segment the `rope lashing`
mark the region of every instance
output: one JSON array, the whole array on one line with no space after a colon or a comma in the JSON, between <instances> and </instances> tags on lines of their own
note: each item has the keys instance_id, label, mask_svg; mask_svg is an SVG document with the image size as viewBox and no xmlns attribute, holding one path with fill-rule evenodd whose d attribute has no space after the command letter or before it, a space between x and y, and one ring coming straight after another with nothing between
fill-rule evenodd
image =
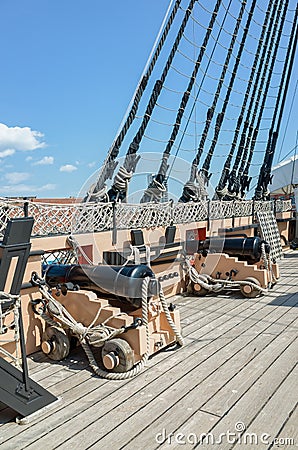
<instances>
[{"instance_id":1,"label":"rope lashing","mask_svg":"<svg viewBox=\"0 0 298 450\"><path fill-rule=\"evenodd\" d=\"M236 147L241 128L243 126L233 168L228 180L229 186L229 193L234 193L238 194L240 190L240 179L243 172L246 159L245 144L251 116L258 91L263 86L260 86L261 76L265 61L268 54L268 48L270 44L270 36L273 31L274 19L275 13L278 5L277 0L274 2L268 2L268 6L265 15L260 37L252 66L249 80L244 97L232 144L233 153ZM250 95L250 100L245 119L244 121L244 115L249 97ZM225 180L221 179L219 186L219 190L222 184ZM241 162L241 165L237 176L237 171Z\"/></svg>"},{"instance_id":2,"label":"rope lashing","mask_svg":"<svg viewBox=\"0 0 298 450\"><path fill-rule=\"evenodd\" d=\"M268 295L270 284L269 284L268 288L263 288L257 284L251 281L244 281L238 280L236 281L227 279L225 280L214 279L214 278L207 274L203 274L210 283L207 283L203 278L197 271L190 263L188 259L185 259L186 268L187 268L189 276L191 280L194 284L198 284L209 292L213 292L215 293L220 291L227 287L243 286L247 285L257 290L261 293ZM268 266L268 258L266 254L264 257L264 261ZM271 269L273 276L274 281L277 281Z\"/></svg>"},{"instance_id":3,"label":"rope lashing","mask_svg":"<svg viewBox=\"0 0 298 450\"><path fill-rule=\"evenodd\" d=\"M214 25L221 4L221 0L217 0L211 17L206 32L200 51L193 70L187 87L183 94L177 114L172 131L171 135L169 139L163 154L163 160L170 155L172 148L174 144L180 128L182 119L184 114L193 88L195 84L195 81L199 71L203 57L205 53ZM162 161L156 177L159 183L163 183L165 179L164 166Z\"/></svg>"},{"instance_id":4,"label":"rope lashing","mask_svg":"<svg viewBox=\"0 0 298 450\"><path fill-rule=\"evenodd\" d=\"M186 11L177 35L175 41L165 65L165 66L159 80L158 79L155 83L141 124L128 149L126 157L124 162L124 166L127 170L127 158L129 155L136 154L139 148L139 146L151 117L164 83L167 76L178 47L183 35L186 26L190 17L192 11L197 0L191 0ZM117 187L113 182L113 186L109 193L110 200L117 197Z\"/></svg>"},{"instance_id":5,"label":"rope lashing","mask_svg":"<svg viewBox=\"0 0 298 450\"><path fill-rule=\"evenodd\" d=\"M0 335L3 336L9 330L13 330L14 332L13 338L6 339L2 338L0 339L0 343L4 344L9 343L15 343L15 354L10 353L6 348L1 345L0 348L0 353L11 360L15 364L17 368L21 368L22 361L18 344L20 342L19 319L20 310L21 304L21 297L19 294L15 295L0 290ZM5 323L5 318L11 314L13 312L13 321L9 324Z\"/></svg>"},{"instance_id":6,"label":"rope lashing","mask_svg":"<svg viewBox=\"0 0 298 450\"><path fill-rule=\"evenodd\" d=\"M163 182L163 178L165 175L169 166L168 165L168 155L164 155L162 159L161 167L160 168L161 176L159 175L153 178L147 189L145 190L140 202L144 203L152 201L159 202L163 194L167 191L167 187L166 186Z\"/></svg>"},{"instance_id":7,"label":"rope lashing","mask_svg":"<svg viewBox=\"0 0 298 450\"><path fill-rule=\"evenodd\" d=\"M268 69L268 74L263 95L262 101L260 106L256 124L250 142L249 154L247 159L247 163L246 167L244 171L244 175L248 175L250 168L251 163L254 153L255 146L257 139L260 127L261 122L264 112L264 107L267 100L267 96L271 81L274 67L276 63L277 53L278 51L286 16L288 4L288 0L284 4L283 8L280 15L279 25L275 42L273 48L273 52L270 65ZM243 191L244 196L247 189L247 186ZM266 161L266 157L266 151L264 157Z\"/></svg>"},{"instance_id":8,"label":"rope lashing","mask_svg":"<svg viewBox=\"0 0 298 450\"><path fill-rule=\"evenodd\" d=\"M219 134L230 98L230 97L234 84L239 67L240 62L246 41L249 29L253 15L256 4L256 0L253 0L244 29L244 30L240 44L235 61L232 71L232 75L228 86L226 94L221 111L218 116L216 123L216 127L213 140L210 149L212 155L216 145L218 141ZM234 150L232 147L224 166L223 173L227 174L230 167L231 161L233 156ZM239 22L239 27L241 22L241 17L235 28L235 32Z\"/></svg>"},{"instance_id":9,"label":"rope lashing","mask_svg":"<svg viewBox=\"0 0 298 450\"><path fill-rule=\"evenodd\" d=\"M104 189L106 180L111 179L117 164L115 160L118 156L122 143L126 135L136 116L140 102L159 56L180 6L182 0L176 0L175 4L170 14L168 9L159 34L159 41L155 43L156 47L151 53L149 57L149 64L147 69L144 74L143 74L132 99L130 110L124 123L114 141L110 149L102 170L97 182L89 191L84 200L87 201L96 201L99 197L102 201L106 201L106 196L101 197L99 193ZM169 16L165 25L165 22L168 14ZM161 34L162 27L163 30Z\"/></svg>"}]
</instances>

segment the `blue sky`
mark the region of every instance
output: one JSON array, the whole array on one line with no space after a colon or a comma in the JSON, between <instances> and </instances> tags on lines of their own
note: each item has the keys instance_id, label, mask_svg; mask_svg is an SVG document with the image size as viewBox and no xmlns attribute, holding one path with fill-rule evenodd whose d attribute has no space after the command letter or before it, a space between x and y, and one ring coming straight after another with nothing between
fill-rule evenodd
<instances>
[{"instance_id":1,"label":"blue sky","mask_svg":"<svg viewBox=\"0 0 298 450\"><path fill-rule=\"evenodd\" d=\"M62 197L77 196L86 181L102 163L118 129L144 67L170 0L136 0L107 2L95 0L2 0L0 6L0 25L2 65L0 76L0 170L1 183L0 196L20 196L35 195L39 197ZM298 109L297 95L282 154L286 153L295 145ZM291 84L292 93L295 86L294 80ZM286 112L291 104L288 100ZM297 60L295 74L297 79Z\"/></svg>"},{"instance_id":2,"label":"blue sky","mask_svg":"<svg viewBox=\"0 0 298 450\"><path fill-rule=\"evenodd\" d=\"M103 161L125 112L144 66L169 2L157 0L101 2L97 0L2 0L0 7L0 25L2 65L0 76L0 121L3 125L0 129L0 170L1 184L0 195L37 195L41 197L76 196L83 183Z\"/></svg>"}]
</instances>

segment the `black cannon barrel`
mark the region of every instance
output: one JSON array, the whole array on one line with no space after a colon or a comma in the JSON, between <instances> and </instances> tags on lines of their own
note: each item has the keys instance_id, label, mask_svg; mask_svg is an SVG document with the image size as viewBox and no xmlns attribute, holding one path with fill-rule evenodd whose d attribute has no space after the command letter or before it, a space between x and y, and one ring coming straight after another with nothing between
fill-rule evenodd
<instances>
[{"instance_id":1,"label":"black cannon barrel","mask_svg":"<svg viewBox=\"0 0 298 450\"><path fill-rule=\"evenodd\" d=\"M251 261L259 261L262 254L262 244L265 244L265 252L270 253L270 245L259 237L225 237L215 236L201 241L187 241L187 248L191 250L193 253L197 252L208 251L212 253L223 253L243 259Z\"/></svg>"},{"instance_id":2,"label":"black cannon barrel","mask_svg":"<svg viewBox=\"0 0 298 450\"><path fill-rule=\"evenodd\" d=\"M128 265L124 266L94 265L63 265L53 264L45 267L45 279L47 284L51 287L55 287L62 284L71 282L83 289L99 292L112 299L125 300L137 307L141 307L142 297L142 286L144 278L149 277L150 279L148 289L148 298L159 293L159 283L151 269L145 265Z\"/></svg>"}]
</instances>

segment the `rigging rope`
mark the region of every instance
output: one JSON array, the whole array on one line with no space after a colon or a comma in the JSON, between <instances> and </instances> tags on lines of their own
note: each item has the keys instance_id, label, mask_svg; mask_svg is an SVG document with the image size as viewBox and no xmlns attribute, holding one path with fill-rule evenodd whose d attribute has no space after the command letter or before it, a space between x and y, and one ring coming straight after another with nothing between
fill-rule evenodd
<instances>
[{"instance_id":1,"label":"rigging rope","mask_svg":"<svg viewBox=\"0 0 298 450\"><path fill-rule=\"evenodd\" d=\"M230 152L233 155L235 151L239 135L243 121L246 107L249 97L252 86L253 81L255 74L261 51L269 19L271 9L273 6L273 2L269 1L267 10L265 15L261 33L257 49L255 55L250 74L240 113L238 117ZM240 162L243 149L243 145L239 145L234 164L231 173L229 163L225 164L224 168L222 172L221 177L218 184L216 188L216 193L219 198L221 198L225 195L227 182L229 181L229 185L228 192L232 194L232 187L236 180L236 172Z\"/></svg>"},{"instance_id":2,"label":"rigging rope","mask_svg":"<svg viewBox=\"0 0 298 450\"><path fill-rule=\"evenodd\" d=\"M274 39L277 24L275 24L278 5L278 0L273 1L275 2L269 2L263 26L262 33L252 68L250 79L252 84L254 78L255 78L253 86L251 83L252 92L247 110L245 119L243 124L243 116L251 89L248 84L247 88L238 122L236 128L232 146L236 146L240 130L241 124L243 127L233 168L228 180L229 185L228 190L232 197L239 194L240 186L240 181L242 177L247 156L246 142L247 140L247 130L252 130L252 122L255 118L251 118L252 111L255 115L259 104L262 91L262 81L267 68L268 67L272 44L272 40ZM261 48L263 45L261 56L260 55ZM253 111L253 107L255 104L255 111ZM257 62L259 67L256 69ZM268 28L267 25L268 19L269 21Z\"/></svg>"},{"instance_id":3,"label":"rigging rope","mask_svg":"<svg viewBox=\"0 0 298 450\"><path fill-rule=\"evenodd\" d=\"M293 67L297 44L297 36L298 32L297 23L297 15L298 5L296 9L291 32L286 59L288 63L285 63L280 87L278 95L278 100L276 103L275 109L272 120L272 125L269 133L269 137L264 157L264 161L261 169L255 193L255 200L268 199L269 193L267 192L269 183L271 180L271 171L277 140L283 112L291 75ZM279 115L277 125L275 124L279 108Z\"/></svg>"},{"instance_id":4,"label":"rigging rope","mask_svg":"<svg viewBox=\"0 0 298 450\"><path fill-rule=\"evenodd\" d=\"M278 51L281 35L285 20L289 1L287 0L284 5L280 20L279 28L276 39L270 66L268 70L268 75L265 87L263 94L262 103L260 107L256 125L253 130L252 134L249 141L250 146L248 155L247 162L242 178L241 183L241 194L244 198L245 192L249 189L250 180L248 175L255 147L264 110L264 106L267 98L267 95L271 80L272 76L273 68L275 64L276 60L276 56ZM276 135L274 135L274 139L278 139ZM270 139L270 132L269 134L269 141ZM247 151L248 149L248 142L247 145ZM274 146L277 144L275 142ZM278 104L278 102L275 103ZM266 159L266 153L265 156Z\"/></svg>"},{"instance_id":5,"label":"rigging rope","mask_svg":"<svg viewBox=\"0 0 298 450\"><path fill-rule=\"evenodd\" d=\"M181 195L180 201L185 202L185 201L194 200L194 196L201 195L206 198L206 191L201 187L205 184L203 179L197 174L197 169L204 147L211 123L224 81L226 75L232 52L238 33L247 1L243 0L241 6L232 37L227 55L226 57L213 100L212 106L207 110L207 118L196 156L192 163L191 171L191 175L189 180L184 187L182 197ZM205 166L204 170L207 169L208 157L210 154L209 165L212 157L209 152L205 161ZM195 185L197 180L199 186L199 190L197 190Z\"/></svg>"},{"instance_id":6,"label":"rigging rope","mask_svg":"<svg viewBox=\"0 0 298 450\"><path fill-rule=\"evenodd\" d=\"M165 23L170 11L173 1L170 4L164 19L158 36L153 47L149 60L150 62L138 85L131 102L131 107L127 117L120 131L114 141L110 149L96 184L88 193L84 201L99 201L105 191L105 183L107 179L112 178L113 173L117 165L116 161L115 161L119 153L121 145L127 132L134 120L139 106L140 101L161 51L181 3L182 0L176 0L175 4L165 26ZM163 31L161 35L162 28Z\"/></svg>"},{"instance_id":7,"label":"rigging rope","mask_svg":"<svg viewBox=\"0 0 298 450\"><path fill-rule=\"evenodd\" d=\"M152 195L151 188L155 188L155 180L161 185L163 185L165 180L166 174L168 167L167 161L181 125L181 121L186 107L200 67L202 59L204 55L218 12L219 8L221 4L221 0L217 0L216 4L213 11L200 51L188 85L186 90L183 95L178 111L173 129L169 140L163 155L162 161L159 169L157 174L150 184L142 197L141 202L147 202L152 199Z\"/></svg>"},{"instance_id":8,"label":"rigging rope","mask_svg":"<svg viewBox=\"0 0 298 450\"><path fill-rule=\"evenodd\" d=\"M223 104L221 112L217 114L216 125L214 135L208 154L202 168L203 172L203 176L208 179L210 178L209 173L210 164L214 153L215 147L218 141L219 132L220 132L225 114L228 104L235 79L239 66L240 59L241 59L248 32L250 26L256 3L256 0L253 0L247 19L241 41L236 58L232 72L232 74ZM232 149L231 149L227 159L223 170L227 170L230 166L233 155Z\"/></svg>"},{"instance_id":9,"label":"rigging rope","mask_svg":"<svg viewBox=\"0 0 298 450\"><path fill-rule=\"evenodd\" d=\"M129 147L123 166L125 171L126 171L132 175L135 170L138 159L136 156L142 138L144 134L159 96L168 73L172 62L183 34L185 28L187 24L192 11L197 0L191 0L182 22L174 43L162 73L160 79L155 82L144 116L144 118L136 134ZM126 196L126 190L122 190L116 179L108 193L110 201L124 200ZM123 182L128 182L127 177Z\"/></svg>"}]
</instances>

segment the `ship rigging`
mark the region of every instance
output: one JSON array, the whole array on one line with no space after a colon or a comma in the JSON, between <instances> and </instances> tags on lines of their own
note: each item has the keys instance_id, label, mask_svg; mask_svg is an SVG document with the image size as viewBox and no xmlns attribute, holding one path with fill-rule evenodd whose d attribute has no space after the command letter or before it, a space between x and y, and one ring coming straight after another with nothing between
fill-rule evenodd
<instances>
[{"instance_id":1,"label":"ship rigging","mask_svg":"<svg viewBox=\"0 0 298 450\"><path fill-rule=\"evenodd\" d=\"M177 197L180 202L201 201L211 196L207 189L211 183L214 187L211 199L230 200L242 200L252 196L257 200L268 200L272 166L273 162L293 69L297 43L297 4L289 0L264 1L261 6L256 0L218 0L214 2L171 0L153 49L130 104L128 112L119 131L112 144L98 177L86 196L84 201L111 202L127 202L129 184L144 153L153 152L159 154L159 164L140 198L141 202L160 202L175 171L175 162L178 158L189 159L189 172ZM119 158L122 153L124 160L119 168Z\"/></svg>"}]
</instances>

